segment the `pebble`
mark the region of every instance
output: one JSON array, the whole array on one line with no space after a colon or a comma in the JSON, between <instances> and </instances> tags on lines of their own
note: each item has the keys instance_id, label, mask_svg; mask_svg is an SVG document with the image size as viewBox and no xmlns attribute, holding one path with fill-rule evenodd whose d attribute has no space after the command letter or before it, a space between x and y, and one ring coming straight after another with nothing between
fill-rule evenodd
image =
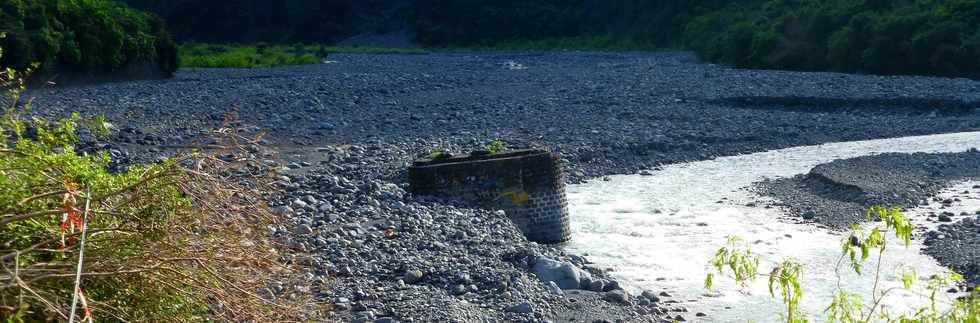
<instances>
[{"instance_id":1,"label":"pebble","mask_svg":"<svg viewBox=\"0 0 980 323\"><path fill-rule=\"evenodd\" d=\"M313 229L308 225L304 224L301 224L297 226L296 233L300 235L308 235L313 233Z\"/></svg>"},{"instance_id":2,"label":"pebble","mask_svg":"<svg viewBox=\"0 0 980 323\"><path fill-rule=\"evenodd\" d=\"M412 284L414 284L418 282L422 279L423 275L422 271L418 270L410 270L405 273L405 277L404 279L405 283Z\"/></svg>"},{"instance_id":3,"label":"pebble","mask_svg":"<svg viewBox=\"0 0 980 323\"><path fill-rule=\"evenodd\" d=\"M611 302L624 304L629 303L631 299L629 294L626 291L619 289L610 291L603 294L603 299Z\"/></svg>"},{"instance_id":4,"label":"pebble","mask_svg":"<svg viewBox=\"0 0 980 323\"><path fill-rule=\"evenodd\" d=\"M461 284L457 284L459 285L454 286L452 290L452 294L455 295L462 295L468 292L465 286Z\"/></svg>"}]
</instances>

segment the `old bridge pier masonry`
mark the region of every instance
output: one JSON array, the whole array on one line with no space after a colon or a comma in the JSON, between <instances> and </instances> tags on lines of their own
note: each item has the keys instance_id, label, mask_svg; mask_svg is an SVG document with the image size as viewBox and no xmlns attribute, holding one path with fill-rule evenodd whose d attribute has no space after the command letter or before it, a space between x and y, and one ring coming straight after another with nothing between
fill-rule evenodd
<instances>
[{"instance_id":1,"label":"old bridge pier masonry","mask_svg":"<svg viewBox=\"0 0 980 323\"><path fill-rule=\"evenodd\" d=\"M571 236L563 172L559 156L548 151L539 149L527 149L500 152L495 154L477 153L465 156L421 159L414 162L409 171L411 190L413 194L461 199L488 209L503 210L529 240L541 243L558 243L568 241Z\"/></svg>"}]
</instances>

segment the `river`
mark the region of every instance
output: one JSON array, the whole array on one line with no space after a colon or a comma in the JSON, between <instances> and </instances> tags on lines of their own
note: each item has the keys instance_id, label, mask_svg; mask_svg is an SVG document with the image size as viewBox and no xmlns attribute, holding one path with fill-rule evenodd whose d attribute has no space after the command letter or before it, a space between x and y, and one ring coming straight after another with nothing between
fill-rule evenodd
<instances>
[{"instance_id":1,"label":"river","mask_svg":"<svg viewBox=\"0 0 980 323\"><path fill-rule=\"evenodd\" d=\"M840 256L840 243L844 235L813 224L798 224L775 208L764 208L765 203L752 204L761 198L744 189L753 183L768 178L789 177L807 172L814 166L835 160L889 152L958 152L980 146L980 132L959 133L825 144L790 148L696 162L670 165L650 172L650 176L622 175L571 186L567 189L574 239L566 248L572 252L584 255L600 266L614 268L613 276L634 292L646 289L667 292L691 312L681 313L686 319L708 322L772 322L778 319L782 305L769 296L765 277L746 287L740 287L730 280L717 278L714 292L707 292L702 286L707 271L706 264L729 235L743 237L762 258L760 272L767 272L775 262L791 256L806 264L803 280L804 308L816 322L826 320L823 310L829 303L837 285L834 268ZM890 248L881 267L886 286L900 284L895 278L895 272L912 268L921 279L947 271L932 258L921 253L921 241L915 239L909 248ZM868 294L873 281L871 275L859 276L844 268L841 283L846 291ZM900 311L914 304L923 305L923 299L907 295L888 298L887 304L892 311ZM703 312L708 316L696 317L695 312ZM919 211L909 210L914 217Z\"/></svg>"}]
</instances>

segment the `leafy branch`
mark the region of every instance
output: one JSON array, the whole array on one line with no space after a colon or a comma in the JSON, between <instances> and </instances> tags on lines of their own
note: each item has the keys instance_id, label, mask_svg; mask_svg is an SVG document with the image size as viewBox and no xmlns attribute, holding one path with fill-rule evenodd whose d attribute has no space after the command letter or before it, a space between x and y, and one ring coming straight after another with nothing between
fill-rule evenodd
<instances>
[{"instance_id":1,"label":"leafy branch","mask_svg":"<svg viewBox=\"0 0 980 323\"><path fill-rule=\"evenodd\" d=\"M911 245L912 221L900 208L889 208L874 206L868 210L866 224L853 226L851 234L842 239L840 256L835 269L838 280L834 297L824 311L829 322L854 323L887 322L916 323L951 322L980 322L980 299L975 292L959 299L939 299L939 292L962 281L963 277L956 273L936 276L924 284L917 282L915 272L910 270L899 273L897 277L903 284L899 287L881 288L882 270L881 266L891 235L907 247ZM768 275L770 296L781 301L785 308L780 318L781 322L795 323L808 322L807 315L800 308L804 293L801 282L804 264L790 257L776 265ZM709 266L722 275L729 274L741 287L757 278L759 259L739 237L728 237L728 241L709 262ZM873 283L870 295L864 295L848 292L842 288L840 271L846 258L850 269L859 275L863 275L864 264L873 254L877 261L873 274ZM909 293L930 300L928 305L895 315L882 307L884 300L898 292ZM710 290L714 282L715 272L706 274L705 287Z\"/></svg>"}]
</instances>

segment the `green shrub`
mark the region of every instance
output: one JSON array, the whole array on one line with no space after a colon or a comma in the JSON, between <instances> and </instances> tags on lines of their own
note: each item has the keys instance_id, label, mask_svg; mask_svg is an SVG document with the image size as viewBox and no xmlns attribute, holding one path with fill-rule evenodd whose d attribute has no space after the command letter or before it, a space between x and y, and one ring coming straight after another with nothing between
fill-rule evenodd
<instances>
[{"instance_id":1,"label":"green shrub","mask_svg":"<svg viewBox=\"0 0 980 323\"><path fill-rule=\"evenodd\" d=\"M8 38L0 41L0 45L8 50L0 64L16 68L24 68L33 63L40 63L41 71L51 71L93 73L108 73L118 71L130 64L144 62L155 63L164 74L172 74L178 66L176 45L166 30L163 21L148 14L142 13L110 0L5 0L0 5L0 31L8 33Z\"/></svg>"},{"instance_id":2,"label":"green shrub","mask_svg":"<svg viewBox=\"0 0 980 323\"><path fill-rule=\"evenodd\" d=\"M302 293L294 300L267 300L255 294L270 278L293 283L300 275L299 269L280 264L281 249L262 234L266 225L277 220L252 189L246 189L242 180L260 186L259 178L223 176L242 164L229 164L216 157L241 150L194 154L155 164L129 166L123 173L108 172L110 159L106 152L87 154L77 150L80 134L103 136L111 127L101 118L83 119L76 114L57 121L29 117L30 100L21 100L26 74L5 68L0 75L0 108L0 242L0 316L7 322L67 321L72 312L78 322L89 316L101 321L187 322L192 321L257 321L316 319L318 308ZM194 171L180 166L184 162L195 165Z\"/></svg>"}]
</instances>

